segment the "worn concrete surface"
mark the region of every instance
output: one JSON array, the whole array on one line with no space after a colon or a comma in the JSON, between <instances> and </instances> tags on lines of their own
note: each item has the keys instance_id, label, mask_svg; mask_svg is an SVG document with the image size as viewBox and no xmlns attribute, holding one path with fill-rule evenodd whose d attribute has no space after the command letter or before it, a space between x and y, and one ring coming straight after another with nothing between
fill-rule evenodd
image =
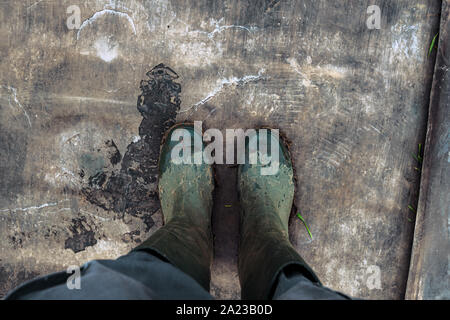
<instances>
[{"instance_id":1,"label":"worn concrete surface","mask_svg":"<svg viewBox=\"0 0 450 320\"><path fill-rule=\"evenodd\" d=\"M163 63L175 71L182 89L176 120L204 120L205 127L242 128L264 125L280 127L291 141L298 178L296 204L312 231L313 239L309 239L303 225L297 220L292 221L292 241L326 285L352 295L367 298L404 298L414 224L406 206L417 201L419 178L412 155L424 137L434 59L427 57L428 46L438 27L441 1L419 0L380 1L191 1L171 0L137 1L4 1L0 2L0 148L2 155L0 162L0 294L29 278L97 258L115 258L133 248L161 225L161 216L154 195L154 149L164 125L136 108L140 81L153 66ZM219 298L239 298L236 258L237 207L232 168L223 167L218 169L219 183L214 222L216 232L216 257L213 267L212 292ZM368 30L366 7L375 3L381 7L381 30ZM77 4L81 10L81 29L68 31L66 8ZM164 121L173 122L173 115L167 115Z\"/></svg>"},{"instance_id":2,"label":"worn concrete surface","mask_svg":"<svg viewBox=\"0 0 450 320\"><path fill-rule=\"evenodd\" d=\"M450 299L450 200L449 196L450 186L450 152L449 148L450 130L450 7L450 0L442 1L440 34L430 103L427 134L423 168L412 255L406 295L406 299Z\"/></svg>"}]
</instances>

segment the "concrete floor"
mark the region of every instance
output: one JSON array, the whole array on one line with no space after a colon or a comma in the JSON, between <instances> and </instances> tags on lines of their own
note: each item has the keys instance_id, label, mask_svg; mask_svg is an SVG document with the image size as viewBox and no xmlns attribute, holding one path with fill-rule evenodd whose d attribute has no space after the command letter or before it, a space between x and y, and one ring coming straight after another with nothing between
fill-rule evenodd
<instances>
[{"instance_id":1,"label":"concrete floor","mask_svg":"<svg viewBox=\"0 0 450 320\"><path fill-rule=\"evenodd\" d=\"M95 259L114 258L126 253L161 226L162 221L155 190L157 147L164 129L174 121L202 120L206 128L250 128L262 125L279 127L291 141L298 181L295 203L313 233L311 240L300 220L291 222L291 240L325 285L354 296L373 299L404 299L414 228L414 215L407 205L417 206L420 176L413 155L424 140L435 56L428 57L428 47L439 27L440 1L412 0L374 1L381 9L381 29L370 29L366 26L368 1L193 1L171 0L135 1L55 1L0 2L0 151L0 296L27 279ZM239 204L234 190L236 167L217 166L218 185L214 216L216 247L212 279L212 293L218 298L238 299L240 294L236 263ZM147 118L136 107L140 81L150 69L162 62L179 75L178 111ZM69 30L66 24L69 5L78 5L81 13L81 29Z\"/></svg>"}]
</instances>

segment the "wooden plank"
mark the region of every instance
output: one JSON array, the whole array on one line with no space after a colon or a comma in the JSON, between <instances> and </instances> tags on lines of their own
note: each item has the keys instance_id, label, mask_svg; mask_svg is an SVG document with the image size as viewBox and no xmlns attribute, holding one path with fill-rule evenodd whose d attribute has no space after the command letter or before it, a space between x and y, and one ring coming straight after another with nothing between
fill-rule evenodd
<instances>
[{"instance_id":1,"label":"wooden plank","mask_svg":"<svg viewBox=\"0 0 450 320\"><path fill-rule=\"evenodd\" d=\"M428 126L418 209L414 238L413 247L406 294L406 299L450 299L450 244L449 240L450 226L450 200L449 196L450 186L450 172L449 168L450 158L449 142L450 134L450 68L450 1L446 0L442 2L441 23L439 34L439 40L428 119Z\"/></svg>"}]
</instances>

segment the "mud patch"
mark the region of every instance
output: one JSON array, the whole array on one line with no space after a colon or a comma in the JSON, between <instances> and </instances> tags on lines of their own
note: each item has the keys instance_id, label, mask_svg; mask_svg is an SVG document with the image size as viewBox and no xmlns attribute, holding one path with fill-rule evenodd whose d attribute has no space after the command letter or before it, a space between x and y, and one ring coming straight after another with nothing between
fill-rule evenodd
<instances>
[{"instance_id":1,"label":"mud patch","mask_svg":"<svg viewBox=\"0 0 450 320\"><path fill-rule=\"evenodd\" d=\"M65 249L71 249L75 253L82 251L87 247L94 246L97 242L94 231L89 225L86 220L86 217L81 217L79 218L72 219L72 224L69 228L73 235L65 240Z\"/></svg>"},{"instance_id":2,"label":"mud patch","mask_svg":"<svg viewBox=\"0 0 450 320\"><path fill-rule=\"evenodd\" d=\"M139 237L140 236L140 232L139 230L135 230L124 234L122 237L122 241L126 243L134 242L135 243L140 243L142 242Z\"/></svg>"},{"instance_id":3,"label":"mud patch","mask_svg":"<svg viewBox=\"0 0 450 320\"><path fill-rule=\"evenodd\" d=\"M157 191L158 161L161 140L165 131L175 124L175 119L181 103L179 96L181 89L181 85L173 81L179 77L170 67L160 64L146 73L149 79L141 81L140 86L141 92L137 100L137 108L143 118L139 127L139 139L129 144L123 158L113 140L106 141L104 150L98 150L92 154L81 156L79 176L82 180L82 193L89 202L106 210L117 213L120 218L127 214L140 218L143 222L147 232L155 224L151 217L160 207ZM99 156L109 159L110 165L99 165ZM128 240L138 241L139 233L125 236ZM120 170L114 169L115 165L120 166Z\"/></svg>"},{"instance_id":4,"label":"mud patch","mask_svg":"<svg viewBox=\"0 0 450 320\"><path fill-rule=\"evenodd\" d=\"M109 156L109 159L112 165L114 165L118 164L121 160L121 156L120 152L117 147L113 140L109 140L104 144L110 148L111 152Z\"/></svg>"},{"instance_id":5,"label":"mud patch","mask_svg":"<svg viewBox=\"0 0 450 320\"><path fill-rule=\"evenodd\" d=\"M26 234L23 232L15 232L13 235L9 236L8 237L8 241L10 246L14 249L24 248L23 247L23 239L26 238Z\"/></svg>"},{"instance_id":6,"label":"mud patch","mask_svg":"<svg viewBox=\"0 0 450 320\"><path fill-rule=\"evenodd\" d=\"M89 226L86 220L86 217L81 217L79 218L72 219L72 224L69 228L73 235L65 240L65 249L71 249L75 253L85 250L86 247L93 246L97 243L94 230Z\"/></svg>"}]
</instances>

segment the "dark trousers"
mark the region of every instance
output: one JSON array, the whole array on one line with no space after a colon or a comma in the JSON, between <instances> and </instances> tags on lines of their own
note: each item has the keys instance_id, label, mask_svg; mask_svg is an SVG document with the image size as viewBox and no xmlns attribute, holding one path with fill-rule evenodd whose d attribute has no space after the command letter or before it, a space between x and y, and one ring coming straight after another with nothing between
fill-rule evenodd
<instances>
[{"instance_id":1,"label":"dark trousers","mask_svg":"<svg viewBox=\"0 0 450 320\"><path fill-rule=\"evenodd\" d=\"M75 288L70 289L67 283L74 277L64 271L37 278L21 285L8 294L4 299L140 299L171 299L208 300L213 298L206 290L191 277L160 257L144 251L134 251L115 260L93 260L80 267L79 289ZM297 300L310 299L350 299L349 297L312 282L300 273L286 268L279 273L274 289L272 299L293 299Z\"/></svg>"}]
</instances>

